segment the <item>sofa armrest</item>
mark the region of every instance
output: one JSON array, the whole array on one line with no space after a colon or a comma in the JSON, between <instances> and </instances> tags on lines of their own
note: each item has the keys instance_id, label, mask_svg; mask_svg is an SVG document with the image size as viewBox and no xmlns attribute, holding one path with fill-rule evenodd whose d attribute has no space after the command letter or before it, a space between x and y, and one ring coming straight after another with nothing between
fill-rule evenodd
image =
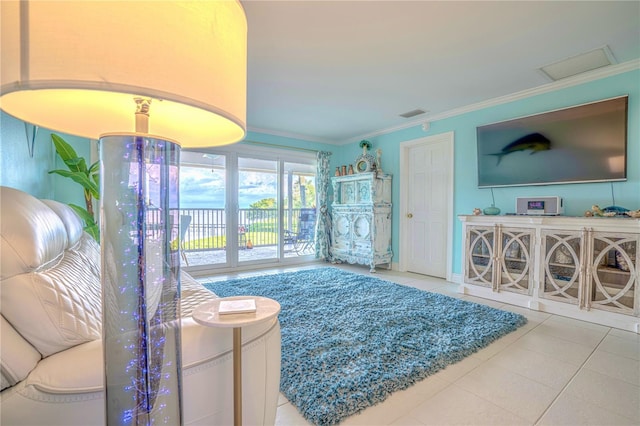
<instances>
[{"instance_id":1,"label":"sofa armrest","mask_svg":"<svg viewBox=\"0 0 640 426\"><path fill-rule=\"evenodd\" d=\"M41 358L40 353L23 338L7 321L4 316L0 316L0 335L2 338L2 343L0 346L0 362L2 377L2 389L12 386L26 378L31 370L33 369Z\"/></svg>"},{"instance_id":2,"label":"sofa armrest","mask_svg":"<svg viewBox=\"0 0 640 426\"><path fill-rule=\"evenodd\" d=\"M102 340L95 340L71 348L48 357L40 361L28 377L25 384L29 386L33 386L43 392L54 394L85 393L102 391L104 382ZM232 334L229 329L212 328L199 325L191 318L182 318L182 353L183 371L231 353L232 349ZM277 324L277 319L272 320L243 328L243 345L249 343L265 334ZM3 334L3 348L5 343Z\"/></svg>"}]
</instances>

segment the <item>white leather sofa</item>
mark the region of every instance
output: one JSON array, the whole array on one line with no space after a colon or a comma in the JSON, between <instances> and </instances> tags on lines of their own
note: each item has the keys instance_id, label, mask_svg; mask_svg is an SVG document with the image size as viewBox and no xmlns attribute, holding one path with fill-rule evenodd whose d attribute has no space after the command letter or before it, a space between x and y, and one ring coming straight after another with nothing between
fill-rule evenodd
<instances>
[{"instance_id":1,"label":"white leather sofa","mask_svg":"<svg viewBox=\"0 0 640 426\"><path fill-rule=\"evenodd\" d=\"M83 232L79 219L68 206L51 200L39 200L28 194L8 187L0 187L0 279L1 341L0 352L1 392L0 421L2 425L104 425L103 358L101 330L100 248L90 236ZM232 329L219 329L200 326L191 318L191 313L198 304L215 296L184 272L181 279L183 386L184 423L188 425L226 425L233 424ZM280 381L280 325L275 319L243 329L243 422L252 425L274 424L275 420Z\"/></svg>"}]
</instances>

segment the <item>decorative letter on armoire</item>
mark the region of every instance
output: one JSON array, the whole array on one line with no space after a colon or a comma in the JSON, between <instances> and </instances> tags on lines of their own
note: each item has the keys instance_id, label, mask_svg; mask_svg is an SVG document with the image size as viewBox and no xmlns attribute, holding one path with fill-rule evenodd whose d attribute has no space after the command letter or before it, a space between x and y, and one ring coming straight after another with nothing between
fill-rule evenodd
<instances>
[{"instance_id":1,"label":"decorative letter on armoire","mask_svg":"<svg viewBox=\"0 0 640 426\"><path fill-rule=\"evenodd\" d=\"M332 205L332 241L331 252L334 260L369 265L371 272L375 272L376 265L386 264L390 270L393 255L391 245L391 188L392 176L387 174L379 174L373 172L333 177L332 182L334 198Z\"/></svg>"}]
</instances>

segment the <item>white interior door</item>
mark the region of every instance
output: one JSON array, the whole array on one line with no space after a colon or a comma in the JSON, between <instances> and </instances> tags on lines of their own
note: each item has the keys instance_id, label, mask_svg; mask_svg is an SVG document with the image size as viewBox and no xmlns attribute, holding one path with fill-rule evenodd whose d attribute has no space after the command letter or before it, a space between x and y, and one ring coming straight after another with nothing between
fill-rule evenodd
<instances>
[{"instance_id":1,"label":"white interior door","mask_svg":"<svg viewBox=\"0 0 640 426\"><path fill-rule=\"evenodd\" d=\"M406 142L401 147L404 166L401 176L401 210L400 214L401 236L401 269L412 272L448 279L451 270L450 241L452 233L452 220L451 216L453 188L452 180L453 172L453 132Z\"/></svg>"}]
</instances>

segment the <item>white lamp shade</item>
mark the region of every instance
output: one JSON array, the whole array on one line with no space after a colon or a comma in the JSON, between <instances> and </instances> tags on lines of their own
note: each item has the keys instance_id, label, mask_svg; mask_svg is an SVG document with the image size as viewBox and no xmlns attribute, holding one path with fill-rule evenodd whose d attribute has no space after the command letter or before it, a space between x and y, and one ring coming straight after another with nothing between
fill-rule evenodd
<instances>
[{"instance_id":1,"label":"white lamp shade","mask_svg":"<svg viewBox=\"0 0 640 426\"><path fill-rule=\"evenodd\" d=\"M0 106L5 112L25 121L47 128L93 139L108 133L131 133L135 131L135 97L151 98L148 133L175 141L184 147L201 147L229 144L243 139L246 132L246 84L247 22L240 1L5 1L0 3L1 25L1 90Z\"/></svg>"}]
</instances>

